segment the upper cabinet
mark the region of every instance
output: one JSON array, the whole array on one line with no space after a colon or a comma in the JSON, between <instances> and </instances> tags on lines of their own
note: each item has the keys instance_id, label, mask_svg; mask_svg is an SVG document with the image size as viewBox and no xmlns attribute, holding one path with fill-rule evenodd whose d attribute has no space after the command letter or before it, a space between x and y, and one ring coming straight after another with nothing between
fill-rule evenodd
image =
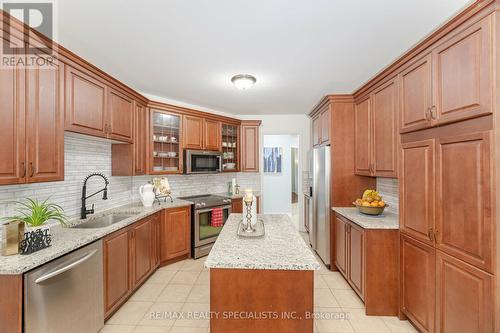
<instances>
[{"instance_id":1,"label":"upper cabinet","mask_svg":"<svg viewBox=\"0 0 500 333\"><path fill-rule=\"evenodd\" d=\"M50 69L13 67L0 70L0 96L2 121L0 127L0 140L2 144L0 150L0 184L16 184L64 180L64 105L64 64L60 62L55 62ZM35 57L45 57L44 53L40 52Z\"/></svg>"},{"instance_id":2,"label":"upper cabinet","mask_svg":"<svg viewBox=\"0 0 500 333\"><path fill-rule=\"evenodd\" d=\"M355 114L355 173L359 175L372 175L371 146L372 117L370 96L368 96L355 102L354 116Z\"/></svg>"},{"instance_id":3,"label":"upper cabinet","mask_svg":"<svg viewBox=\"0 0 500 333\"><path fill-rule=\"evenodd\" d=\"M106 115L107 89L106 85L92 76L85 73L70 66L66 66L66 130L95 136L106 137L108 129Z\"/></svg>"},{"instance_id":4,"label":"upper cabinet","mask_svg":"<svg viewBox=\"0 0 500 333\"><path fill-rule=\"evenodd\" d=\"M110 87L90 73L66 65L66 130L89 135L108 138L125 142L132 142L134 103L133 99L111 87Z\"/></svg>"},{"instance_id":5,"label":"upper cabinet","mask_svg":"<svg viewBox=\"0 0 500 333\"><path fill-rule=\"evenodd\" d=\"M330 125L331 113L329 105L326 105L323 109L313 116L312 121L312 130L313 146L317 146L326 145L330 144Z\"/></svg>"},{"instance_id":6,"label":"upper cabinet","mask_svg":"<svg viewBox=\"0 0 500 333\"><path fill-rule=\"evenodd\" d=\"M182 119L181 115L157 109L151 109L150 114L150 131L149 138L150 142L149 157L149 162L150 168L149 173L154 174L179 173L183 173L183 157L181 148L182 142L181 127L182 129Z\"/></svg>"},{"instance_id":7,"label":"upper cabinet","mask_svg":"<svg viewBox=\"0 0 500 333\"><path fill-rule=\"evenodd\" d=\"M112 144L112 176L134 176L147 174L147 148L149 147L147 137L149 120L148 109L143 104L137 102L134 103L133 122L133 144Z\"/></svg>"},{"instance_id":8,"label":"upper cabinet","mask_svg":"<svg viewBox=\"0 0 500 333\"><path fill-rule=\"evenodd\" d=\"M397 178L397 161L398 139L399 135L398 130L398 126L397 79L392 79L374 90L372 97L372 112L373 110L372 121L373 126L372 133L372 154L372 171L375 176Z\"/></svg>"},{"instance_id":9,"label":"upper cabinet","mask_svg":"<svg viewBox=\"0 0 500 333\"><path fill-rule=\"evenodd\" d=\"M440 42L423 56L402 69L399 75L400 79L401 113L400 129L403 133L462 120L492 113L492 98L493 94L492 73L493 67L491 44L491 17L486 17Z\"/></svg>"},{"instance_id":10,"label":"upper cabinet","mask_svg":"<svg viewBox=\"0 0 500 333\"><path fill-rule=\"evenodd\" d=\"M224 172L232 172L239 171L240 167L239 142L239 127L235 125L227 124L222 124L222 141L223 163L222 167Z\"/></svg>"},{"instance_id":11,"label":"upper cabinet","mask_svg":"<svg viewBox=\"0 0 500 333\"><path fill-rule=\"evenodd\" d=\"M393 78L374 89L371 94L359 100L355 104L355 173L360 175L397 178L397 172L398 126L397 79Z\"/></svg>"},{"instance_id":12,"label":"upper cabinet","mask_svg":"<svg viewBox=\"0 0 500 333\"><path fill-rule=\"evenodd\" d=\"M204 119L204 149L216 151L221 151L221 122L213 120L208 119Z\"/></svg>"},{"instance_id":13,"label":"upper cabinet","mask_svg":"<svg viewBox=\"0 0 500 333\"><path fill-rule=\"evenodd\" d=\"M132 142L133 134L134 101L133 99L122 93L121 93L114 89L110 88L108 91L108 105L107 116L108 136L109 138L118 140Z\"/></svg>"},{"instance_id":14,"label":"upper cabinet","mask_svg":"<svg viewBox=\"0 0 500 333\"><path fill-rule=\"evenodd\" d=\"M221 123L218 121L190 115L186 115L183 117L184 125L183 129L184 143L184 148L189 149L221 151Z\"/></svg>"},{"instance_id":15,"label":"upper cabinet","mask_svg":"<svg viewBox=\"0 0 500 333\"><path fill-rule=\"evenodd\" d=\"M253 121L249 120L247 121L242 121L241 126L241 172L259 172L259 128L262 121Z\"/></svg>"}]
</instances>

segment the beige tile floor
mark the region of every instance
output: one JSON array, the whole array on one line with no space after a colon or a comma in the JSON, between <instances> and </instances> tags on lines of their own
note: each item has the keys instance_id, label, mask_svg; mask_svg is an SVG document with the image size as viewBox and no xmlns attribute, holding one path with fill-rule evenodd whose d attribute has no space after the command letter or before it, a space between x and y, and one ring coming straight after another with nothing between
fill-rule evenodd
<instances>
[{"instance_id":1,"label":"beige tile floor","mask_svg":"<svg viewBox=\"0 0 500 333\"><path fill-rule=\"evenodd\" d=\"M204 258L197 260L186 260L161 268L152 275L118 312L108 320L101 333L197 333L209 333L209 319L188 317L188 313L201 314L209 312L209 271L203 267ZM418 332L406 321L401 321L395 317L382 317L368 316L364 314L363 304L340 274L336 272L331 272L323 266L321 270L315 272L315 286L314 295L315 313L322 317L315 320L315 332L395 333ZM170 313L183 313L182 318L173 316L169 317L161 314ZM158 317L151 316L158 313Z\"/></svg>"}]
</instances>

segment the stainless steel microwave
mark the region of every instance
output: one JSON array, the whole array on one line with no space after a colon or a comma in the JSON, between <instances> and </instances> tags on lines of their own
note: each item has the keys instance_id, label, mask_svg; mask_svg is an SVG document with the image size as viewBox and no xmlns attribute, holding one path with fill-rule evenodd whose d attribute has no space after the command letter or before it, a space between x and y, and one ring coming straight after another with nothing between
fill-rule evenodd
<instances>
[{"instance_id":1,"label":"stainless steel microwave","mask_svg":"<svg viewBox=\"0 0 500 333\"><path fill-rule=\"evenodd\" d=\"M222 172L222 153L215 151L191 150L185 150L184 153L185 162L184 165L184 173L189 174L199 174L214 173L218 173Z\"/></svg>"}]
</instances>

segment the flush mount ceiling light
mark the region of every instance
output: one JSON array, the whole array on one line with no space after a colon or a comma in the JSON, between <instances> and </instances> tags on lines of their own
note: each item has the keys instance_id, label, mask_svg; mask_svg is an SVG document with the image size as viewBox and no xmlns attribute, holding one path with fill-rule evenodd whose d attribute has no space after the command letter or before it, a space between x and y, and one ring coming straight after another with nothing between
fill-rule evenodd
<instances>
[{"instance_id":1,"label":"flush mount ceiling light","mask_svg":"<svg viewBox=\"0 0 500 333\"><path fill-rule=\"evenodd\" d=\"M236 87L241 90L246 90L250 88L256 83L256 79L254 76L246 74L240 74L233 76L231 79L231 81L235 86Z\"/></svg>"}]
</instances>

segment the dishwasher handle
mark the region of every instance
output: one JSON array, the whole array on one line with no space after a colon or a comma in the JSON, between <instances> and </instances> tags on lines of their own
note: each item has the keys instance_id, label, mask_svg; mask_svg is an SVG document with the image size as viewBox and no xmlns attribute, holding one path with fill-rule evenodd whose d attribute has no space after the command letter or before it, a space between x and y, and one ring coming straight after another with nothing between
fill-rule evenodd
<instances>
[{"instance_id":1,"label":"dishwasher handle","mask_svg":"<svg viewBox=\"0 0 500 333\"><path fill-rule=\"evenodd\" d=\"M98 250L94 250L73 262L61 268L55 270L40 277L35 280L35 283L40 284L45 281L46 281L63 273L81 264L91 258L97 251Z\"/></svg>"}]
</instances>

